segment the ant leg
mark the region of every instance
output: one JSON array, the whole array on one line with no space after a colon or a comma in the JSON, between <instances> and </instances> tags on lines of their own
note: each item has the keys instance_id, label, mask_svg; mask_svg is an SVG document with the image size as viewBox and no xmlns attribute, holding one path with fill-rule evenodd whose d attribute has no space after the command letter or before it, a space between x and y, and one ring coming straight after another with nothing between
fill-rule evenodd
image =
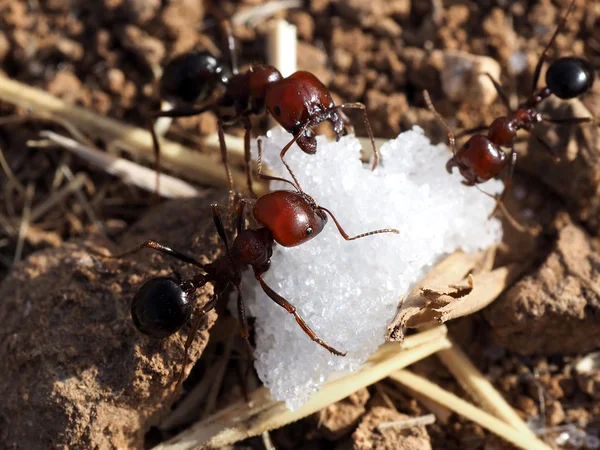
<instances>
[{"instance_id":1,"label":"ant leg","mask_svg":"<svg viewBox=\"0 0 600 450\"><path fill-rule=\"evenodd\" d=\"M546 59L547 53L554 42L557 36L564 27L568 16L573 9L575 4L575 0L572 0L567 10L556 29L547 45L541 55L535 68L531 93L534 94L538 83L541 72L542 66Z\"/></svg>"},{"instance_id":2,"label":"ant leg","mask_svg":"<svg viewBox=\"0 0 600 450\"><path fill-rule=\"evenodd\" d=\"M488 215L488 219L491 219L494 214L499 210L501 210L508 223L519 232L534 232L538 230L540 226L531 227L527 227L523 225L509 213L504 204L503 200L512 183L512 179L516 163L517 155L513 147L510 154L510 165L505 181L505 186L503 192L499 195L493 195L483 190L476 183L470 184L464 183L467 185L474 186L483 194L496 200L496 203L492 212Z\"/></svg>"},{"instance_id":3,"label":"ant leg","mask_svg":"<svg viewBox=\"0 0 600 450\"><path fill-rule=\"evenodd\" d=\"M282 150L280 153L280 157L284 165L290 174L299 191L302 192L298 181L289 165L285 162L284 157L287 152L293 144L295 144L300 137L311 125L311 121L307 121L293 138Z\"/></svg>"},{"instance_id":4,"label":"ant leg","mask_svg":"<svg viewBox=\"0 0 600 450\"><path fill-rule=\"evenodd\" d=\"M213 104L208 106L200 107L180 107L167 110L156 111L151 114L151 118L168 117L175 118L184 117L188 117L202 114L208 111L214 110Z\"/></svg>"},{"instance_id":5,"label":"ant leg","mask_svg":"<svg viewBox=\"0 0 600 450\"><path fill-rule=\"evenodd\" d=\"M388 228L375 230L353 236L349 236L342 227L341 225L331 211L324 207L318 206L317 208L329 214L333 220L339 232L345 240L349 241L377 234L390 233L399 234L400 232L396 229Z\"/></svg>"},{"instance_id":6,"label":"ant leg","mask_svg":"<svg viewBox=\"0 0 600 450\"><path fill-rule=\"evenodd\" d=\"M274 291L264 281L260 273L255 272L255 277L260 284L264 292L275 302L282 307L289 313L293 315L296 321L306 334L314 341L334 354L340 356L344 356L348 353L339 351L334 348L321 339L316 334L308 325L297 312L295 307L289 302Z\"/></svg>"},{"instance_id":7,"label":"ant leg","mask_svg":"<svg viewBox=\"0 0 600 450\"><path fill-rule=\"evenodd\" d=\"M257 198L257 196L253 189L252 183L251 168L251 145L250 147L251 130L252 126L249 117L245 116L244 115L243 119L245 131L244 138L244 154L246 175L248 188L250 194L253 198Z\"/></svg>"},{"instance_id":8,"label":"ant leg","mask_svg":"<svg viewBox=\"0 0 600 450\"><path fill-rule=\"evenodd\" d=\"M379 153L376 147L375 141L372 129L367 113L365 104L358 103L346 103L338 106L336 109L343 109L347 108L352 109L360 109L363 119L366 128L372 145L374 155L374 159L372 167L372 170L375 170L378 165L379 159Z\"/></svg>"},{"instance_id":9,"label":"ant leg","mask_svg":"<svg viewBox=\"0 0 600 450\"><path fill-rule=\"evenodd\" d=\"M560 157L558 153L548 144L548 142L534 132L532 133L537 142L549 153L555 162L559 162L560 161Z\"/></svg>"},{"instance_id":10,"label":"ant leg","mask_svg":"<svg viewBox=\"0 0 600 450\"><path fill-rule=\"evenodd\" d=\"M294 187L296 190L301 192L301 189L293 183L288 180L283 178L265 174L262 173L262 156L263 146L262 148L263 141L259 138L257 141L258 152L257 169L257 173L260 178L271 181L279 181L287 183Z\"/></svg>"},{"instance_id":11,"label":"ant leg","mask_svg":"<svg viewBox=\"0 0 600 450\"><path fill-rule=\"evenodd\" d=\"M455 139L459 139L465 136L478 133L482 131L485 131L489 129L489 125L480 125L475 127L463 130L460 132L455 134Z\"/></svg>"},{"instance_id":12,"label":"ant leg","mask_svg":"<svg viewBox=\"0 0 600 450\"><path fill-rule=\"evenodd\" d=\"M456 142L454 134L452 130L442 117L436 110L432 102L429 94L427 90L424 90L423 93L425 101L429 109L435 116L440 123L446 128L449 142L454 156L457 151L456 146Z\"/></svg>"},{"instance_id":13,"label":"ant leg","mask_svg":"<svg viewBox=\"0 0 600 450\"><path fill-rule=\"evenodd\" d=\"M249 336L249 328L246 315L242 294L240 287L236 284L237 294L237 301L238 313L241 330L241 337L244 339L245 343L246 352L248 357L248 363L245 374L244 390L245 394L246 400L248 400L248 382L253 360L253 349L250 343Z\"/></svg>"},{"instance_id":14,"label":"ant leg","mask_svg":"<svg viewBox=\"0 0 600 450\"><path fill-rule=\"evenodd\" d=\"M220 294L215 294L212 299L207 302L201 309L195 322L187 337L186 341L184 345L184 355L182 365L176 384L176 390L180 385L184 378L186 368L189 363L189 350L200 327L202 323L204 318L208 312L214 308L217 302L220 297Z\"/></svg>"},{"instance_id":15,"label":"ant leg","mask_svg":"<svg viewBox=\"0 0 600 450\"><path fill-rule=\"evenodd\" d=\"M496 79L488 72L487 71L484 75L488 77L491 81L493 83L494 87L502 101L507 108L510 113L511 109L510 102L503 89Z\"/></svg>"},{"instance_id":16,"label":"ant leg","mask_svg":"<svg viewBox=\"0 0 600 450\"><path fill-rule=\"evenodd\" d=\"M228 204L230 208L233 206L235 194L234 191L233 177L228 163L228 157L224 134L223 125L221 118L219 116L218 123L218 136L222 162L224 166L228 184L229 192Z\"/></svg>"},{"instance_id":17,"label":"ant leg","mask_svg":"<svg viewBox=\"0 0 600 450\"><path fill-rule=\"evenodd\" d=\"M151 118L148 124L148 128L151 134L153 146L154 158L154 165L156 174L155 191L155 195L159 197L160 183L161 164L160 153L160 143L155 128L155 119L161 117L170 117L174 118L179 117L187 117L201 114L211 109L210 107L197 108L189 107L184 107L182 108L177 108L169 110L151 112Z\"/></svg>"},{"instance_id":18,"label":"ant leg","mask_svg":"<svg viewBox=\"0 0 600 450\"><path fill-rule=\"evenodd\" d=\"M204 265L198 261L175 250L171 248L161 244L155 241L148 240L134 248L123 253L116 255L100 255L100 256L117 259L120 259L126 256L136 253L142 249L147 248L155 250L168 255L182 261L196 266L203 269Z\"/></svg>"},{"instance_id":19,"label":"ant leg","mask_svg":"<svg viewBox=\"0 0 600 450\"><path fill-rule=\"evenodd\" d=\"M581 118L573 117L566 118L560 119L556 119L548 118L544 117L542 120L547 123L555 124L560 125L577 125L587 123L594 122L594 118L590 117Z\"/></svg>"},{"instance_id":20,"label":"ant leg","mask_svg":"<svg viewBox=\"0 0 600 450\"><path fill-rule=\"evenodd\" d=\"M494 208L487 218L490 219L496 212L502 203L505 197L511 186L514 169L516 165L517 158L517 154L513 146L510 153L509 158L509 165L508 170L505 177L504 184L504 188L501 194L496 197L496 204Z\"/></svg>"},{"instance_id":21,"label":"ant leg","mask_svg":"<svg viewBox=\"0 0 600 450\"><path fill-rule=\"evenodd\" d=\"M238 315L240 318L240 334L246 343L246 349L248 353L249 359L248 369L246 373L246 379L248 379L248 375L250 375L250 370L252 366L252 363L254 351L250 342L250 329L248 325L248 319L246 316L246 308L244 305L244 299L242 296L242 291L239 286L236 285L237 293Z\"/></svg>"},{"instance_id":22,"label":"ant leg","mask_svg":"<svg viewBox=\"0 0 600 450\"><path fill-rule=\"evenodd\" d=\"M355 129L348 116L344 113L342 109L339 109L339 114L341 118L347 134L355 134Z\"/></svg>"},{"instance_id":23,"label":"ant leg","mask_svg":"<svg viewBox=\"0 0 600 450\"><path fill-rule=\"evenodd\" d=\"M212 213L214 222L219 236L225 245L226 253L229 253L229 248L228 241L224 225L220 214L218 210L221 205L214 203L211 206Z\"/></svg>"},{"instance_id":24,"label":"ant leg","mask_svg":"<svg viewBox=\"0 0 600 450\"><path fill-rule=\"evenodd\" d=\"M245 230L245 223L246 225L245 216L245 207L249 204L254 205L255 203L254 199L249 199L242 198L238 202L236 214L237 216L237 224L236 228L238 234Z\"/></svg>"}]
</instances>

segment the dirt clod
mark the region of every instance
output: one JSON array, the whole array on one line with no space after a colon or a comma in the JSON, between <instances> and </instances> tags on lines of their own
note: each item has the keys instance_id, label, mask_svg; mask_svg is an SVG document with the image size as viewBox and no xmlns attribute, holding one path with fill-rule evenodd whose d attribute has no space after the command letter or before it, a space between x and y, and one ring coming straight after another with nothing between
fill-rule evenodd
<instances>
[{"instance_id":1,"label":"dirt clod","mask_svg":"<svg viewBox=\"0 0 600 450\"><path fill-rule=\"evenodd\" d=\"M177 267L183 276L189 275L189 269L154 252L144 251L119 261L90 255L89 247L102 248L105 244L100 239L95 242L75 242L34 254L16 267L0 286L0 319L3 323L0 342L0 368L7 383L0 384L0 395L3 399L0 415L3 442L9 448L29 449L46 448L141 448L145 431L166 413L178 394L175 390L175 379L181 367L183 344L186 338L186 329L164 340L149 339L135 330L130 317L130 300L146 278L159 275L172 275L170 267ZM168 202L146 216L123 240L120 249L132 247L149 238L157 237L174 247L185 248L191 244L197 254L211 255L210 233L193 240L199 228L210 225L209 200ZM207 341L207 332L198 334L190 350L192 360L198 359ZM206 287L196 297L199 304L208 301L212 288ZM211 326L215 316L211 312L206 326ZM191 223L182 219L184 210Z\"/></svg>"},{"instance_id":2,"label":"dirt clod","mask_svg":"<svg viewBox=\"0 0 600 450\"><path fill-rule=\"evenodd\" d=\"M364 416L352 437L354 443L353 450L393 450L429 450L432 448L428 433L424 426L412 427L399 429L392 426L381 428L377 426L392 422L399 422L410 418L411 417L383 407L374 407Z\"/></svg>"},{"instance_id":3,"label":"dirt clod","mask_svg":"<svg viewBox=\"0 0 600 450\"><path fill-rule=\"evenodd\" d=\"M598 275L600 270L600 253L597 249L597 243L580 227L570 222L566 217L562 216L566 223L558 232L558 236L553 248L545 260L538 269L518 282L502 296L483 312L492 329L492 334L497 344L523 355L575 354L594 350L600 343L600 288L597 284Z\"/></svg>"},{"instance_id":4,"label":"dirt clod","mask_svg":"<svg viewBox=\"0 0 600 450\"><path fill-rule=\"evenodd\" d=\"M336 440L350 432L352 428L356 425L359 419L366 411L365 406L370 397L368 390L364 388L344 399L335 403L315 414L315 418L318 422L318 433L331 440Z\"/></svg>"},{"instance_id":5,"label":"dirt clod","mask_svg":"<svg viewBox=\"0 0 600 450\"><path fill-rule=\"evenodd\" d=\"M469 102L473 102L479 105L489 105L497 98L497 92L492 82L486 74L490 74L495 80L499 80L500 74L500 66L497 61L489 57L472 55L465 52L447 50L443 52L443 68L441 72L442 87L447 97L454 101Z\"/></svg>"}]
</instances>

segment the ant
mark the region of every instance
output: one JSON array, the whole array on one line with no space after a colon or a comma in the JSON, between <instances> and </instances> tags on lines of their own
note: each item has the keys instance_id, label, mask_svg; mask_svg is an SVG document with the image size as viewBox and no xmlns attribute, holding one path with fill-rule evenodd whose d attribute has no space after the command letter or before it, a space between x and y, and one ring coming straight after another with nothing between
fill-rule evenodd
<instances>
[{"instance_id":1,"label":"ant","mask_svg":"<svg viewBox=\"0 0 600 450\"><path fill-rule=\"evenodd\" d=\"M377 167L379 158L365 105L361 103L347 103L336 105L328 89L311 73L299 70L285 79L274 66L256 64L242 72L238 71L236 56L236 45L229 22L223 19L220 23L225 35L229 57L229 65L206 51L191 51L180 55L172 60L165 66L160 82L160 96L180 107L152 113L152 118L165 117L188 117L212 111L217 115L220 150L228 181L230 206L233 202L234 195L232 174L229 168L223 126L242 122L245 129L244 144L245 167L248 189L252 198L257 198L252 186L250 159L250 138L251 126L250 117L268 112L283 128L295 137L282 149L280 156L287 169L297 184L293 173L283 157L295 142L304 153L313 154L317 151L316 137L312 133L312 128L328 120L332 125L338 141L341 137L346 126L351 133L352 127L342 109L360 109L370 138L374 154L372 169ZM156 131L151 123L157 179L160 172L160 148ZM205 106L194 106L203 102Z\"/></svg>"},{"instance_id":2,"label":"ant","mask_svg":"<svg viewBox=\"0 0 600 450\"><path fill-rule=\"evenodd\" d=\"M151 279L142 286L132 301L131 312L134 325L140 332L157 339L168 337L183 327L191 317L191 295L210 281L214 286L214 297L201 308L184 346L184 362L177 384L181 383L188 360L188 351L205 315L213 308L229 287L234 286L237 292L237 303L242 335L250 350L248 325L240 286L243 270L249 266L253 270L255 278L267 296L293 316L300 327L311 339L335 355L344 357L347 353L340 351L328 344L315 333L299 314L291 303L273 290L263 279L263 274L269 270L274 243L287 247L298 246L316 237L324 228L330 216L342 237L347 241L384 233L400 233L395 229L378 229L353 236L349 236L331 211L317 204L315 200L301 189L299 184L282 178L261 174L259 164L259 175L268 179L286 182L295 190L275 190L256 199L240 199L236 206L236 236L230 246L219 210L226 208L215 203L211 205L213 219L217 232L225 247L225 253L211 263L203 264L193 258L160 243L150 240L144 242L133 249L111 258L121 258L146 248L156 250L199 268L202 272L189 279L179 279L168 277L159 277ZM247 206L252 206L252 215L259 226L254 228L245 228L245 211ZM259 142L259 161L261 157L261 147Z\"/></svg>"},{"instance_id":3,"label":"ant","mask_svg":"<svg viewBox=\"0 0 600 450\"><path fill-rule=\"evenodd\" d=\"M449 142L454 156L446 164L447 172L452 173L453 168L457 167L464 178L463 183L468 186L475 186L499 175L508 164L504 190L496 199L496 207L489 216L493 215L501 203L509 189L517 159L517 154L514 147L517 131L523 129L531 133L539 122L575 125L594 121L592 117L578 118L553 119L542 116L536 109L541 102L553 94L562 99L570 99L578 97L586 92L592 87L595 78L593 69L587 60L575 57L562 57L552 62L545 75L546 86L536 92L542 66L546 59L546 55L559 33L565 26L567 17L574 7L575 0L573 0L539 59L534 72L531 97L512 112L507 97L499 84L489 73L484 74L489 77L503 102L510 112L507 116L497 118L488 126L480 126L461 132L457 137L488 130L488 134L474 134L458 151L454 133L433 106L428 91L423 92L428 107L447 130ZM557 155L547 142L534 133L532 134L556 160ZM508 156L501 147L507 147L511 150Z\"/></svg>"}]
</instances>

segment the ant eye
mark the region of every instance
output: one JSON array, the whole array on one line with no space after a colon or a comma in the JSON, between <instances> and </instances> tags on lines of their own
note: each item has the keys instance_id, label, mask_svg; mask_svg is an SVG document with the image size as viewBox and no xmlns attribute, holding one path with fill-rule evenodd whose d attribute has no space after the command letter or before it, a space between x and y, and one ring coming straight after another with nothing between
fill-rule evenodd
<instances>
[{"instance_id":1,"label":"ant eye","mask_svg":"<svg viewBox=\"0 0 600 450\"><path fill-rule=\"evenodd\" d=\"M465 150L466 149L470 148L470 142L467 142L464 146Z\"/></svg>"},{"instance_id":2,"label":"ant eye","mask_svg":"<svg viewBox=\"0 0 600 450\"><path fill-rule=\"evenodd\" d=\"M313 230L310 226L308 229L307 227L305 234L306 232L306 236L311 236L313 234Z\"/></svg>"},{"instance_id":3,"label":"ant eye","mask_svg":"<svg viewBox=\"0 0 600 450\"><path fill-rule=\"evenodd\" d=\"M281 114L281 111L279 106L275 106L274 109L275 114L278 116L282 115Z\"/></svg>"}]
</instances>

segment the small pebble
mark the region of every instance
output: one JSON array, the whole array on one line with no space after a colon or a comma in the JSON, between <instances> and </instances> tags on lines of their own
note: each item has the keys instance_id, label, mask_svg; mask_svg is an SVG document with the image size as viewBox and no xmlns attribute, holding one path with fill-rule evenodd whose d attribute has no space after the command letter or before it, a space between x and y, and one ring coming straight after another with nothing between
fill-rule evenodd
<instances>
[{"instance_id":1,"label":"small pebble","mask_svg":"<svg viewBox=\"0 0 600 450\"><path fill-rule=\"evenodd\" d=\"M460 51L447 50L443 52L443 68L441 72L442 87L447 97L454 101L474 102L480 105L488 105L494 102L497 97L497 92L492 82L486 75L488 72L498 83L500 79L500 66L497 61L489 57L474 55Z\"/></svg>"}]
</instances>

